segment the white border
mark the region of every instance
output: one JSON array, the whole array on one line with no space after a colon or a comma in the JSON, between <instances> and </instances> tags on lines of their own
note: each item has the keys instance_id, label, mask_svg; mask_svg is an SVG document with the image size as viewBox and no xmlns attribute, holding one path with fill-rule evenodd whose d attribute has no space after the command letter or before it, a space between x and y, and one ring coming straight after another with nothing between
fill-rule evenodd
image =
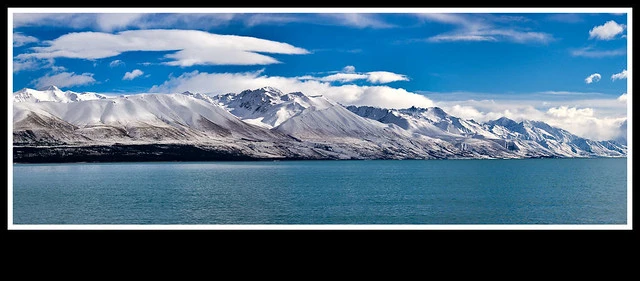
<instances>
[{"instance_id":1,"label":"white border","mask_svg":"<svg viewBox=\"0 0 640 281\"><path fill-rule=\"evenodd\" d=\"M7 159L8 163L7 226L9 230L183 230L187 229L198 230L248 230L263 229L286 230L466 230L613 230L632 230L632 129L632 51L632 8L427 8L419 7L417 8L45 8L8 8L8 93L13 93L13 13L20 13L202 13L355 13L510 13L627 13L627 124L628 128L627 181L627 224L611 225L570 225L544 224L518 225L514 224L440 225L418 225L408 224L394 225L388 224L338 225L316 224L302 225L298 224L286 225L271 224L205 225L123 225L119 224L93 225L20 225L13 224L13 148L12 126L13 106L12 96L8 94L7 113L8 130L7 137L9 146Z\"/></svg>"},{"instance_id":2,"label":"white border","mask_svg":"<svg viewBox=\"0 0 640 281\"><path fill-rule=\"evenodd\" d=\"M7 164L8 169L7 176L8 185L7 188L7 225L10 230L13 226L13 138L12 134L13 128L13 101L12 94L8 94L6 97L7 101L7 123L8 121L7 142L8 147ZM7 26L8 62L8 77L7 82L8 89L7 93L13 93L13 18L13 13L9 10L7 17Z\"/></svg>"},{"instance_id":3,"label":"white border","mask_svg":"<svg viewBox=\"0 0 640 281\"><path fill-rule=\"evenodd\" d=\"M420 7L410 8L313 8L306 7L302 8L255 8L250 7L244 8L228 8L224 7L218 8L205 7L203 8L45 8L9 8L9 13L119 13L356 13L460 13L627 13L631 14L631 7L627 8L527 8L520 7L508 8L430 8Z\"/></svg>"},{"instance_id":4,"label":"white border","mask_svg":"<svg viewBox=\"0 0 640 281\"><path fill-rule=\"evenodd\" d=\"M312 224L293 224L289 225L269 224L257 224L217 225L213 224L195 225L161 224L163 225L125 225L120 224L92 225L73 225L14 225L9 229L32 230L122 230L180 230L184 229L199 230L257 230L262 229L285 230L397 230L587 230L620 230L631 229L626 225L558 225L552 224L548 225L540 224L521 225L515 224L459 225L426 225L400 224L396 225L392 224L356 224L352 225Z\"/></svg>"},{"instance_id":5,"label":"white border","mask_svg":"<svg viewBox=\"0 0 640 281\"><path fill-rule=\"evenodd\" d=\"M632 103L633 98L632 91L632 83L633 79L632 62L633 55L632 48L633 37L632 26L632 9L629 9L627 16L627 69L628 73L627 82L627 155L627 183L628 187L627 196L627 223L631 230L632 229L633 219L633 211L632 200L633 196L632 191L632 175L633 171L632 166L632 142L633 144L632 135L632 114L633 116Z\"/></svg>"}]
</instances>

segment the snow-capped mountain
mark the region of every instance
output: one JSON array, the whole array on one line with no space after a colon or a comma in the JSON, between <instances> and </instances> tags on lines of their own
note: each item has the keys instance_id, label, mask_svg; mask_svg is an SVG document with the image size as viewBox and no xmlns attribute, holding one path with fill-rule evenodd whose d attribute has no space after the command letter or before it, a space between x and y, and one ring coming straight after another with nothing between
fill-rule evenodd
<instances>
[{"instance_id":1,"label":"snow-capped mountain","mask_svg":"<svg viewBox=\"0 0 640 281\"><path fill-rule=\"evenodd\" d=\"M498 158L539 157L551 157L552 153L540 150L531 152L519 150L511 141L503 139L488 131L480 124L472 120L465 120L449 115L440 108L436 107L428 108L419 108L413 107L405 109L384 109L367 106L348 106L347 109L363 117L373 119L383 123L395 124L407 131L420 136L426 136L446 141L463 151L471 153L479 157L488 156Z\"/></svg>"},{"instance_id":2,"label":"snow-capped mountain","mask_svg":"<svg viewBox=\"0 0 640 281\"><path fill-rule=\"evenodd\" d=\"M335 103L325 108L309 107L283 122L273 129L304 140L312 141L329 147L336 146L359 151L359 154L372 156L382 152L386 155L396 155L402 158L427 158L458 157L466 154L447 141L424 136L415 136L394 124L386 124L358 116L341 105Z\"/></svg>"},{"instance_id":3,"label":"snow-capped mountain","mask_svg":"<svg viewBox=\"0 0 640 281\"><path fill-rule=\"evenodd\" d=\"M248 123L269 128L275 127L307 108L324 109L337 104L329 100L320 95L312 96L307 96L300 92L295 92L286 94L277 89L270 87L264 87L256 90L246 90L237 94L231 93L213 97L215 101L233 114Z\"/></svg>"},{"instance_id":4,"label":"snow-capped mountain","mask_svg":"<svg viewBox=\"0 0 640 281\"><path fill-rule=\"evenodd\" d=\"M413 138L403 130L358 116L347 110L343 106L320 95L308 96L300 92L284 93L277 89L270 87L264 87L259 89L243 91L237 94L231 93L213 97L219 104L244 121L277 131L308 142L312 142L316 153L339 158L375 158L379 157L390 158L433 158L435 154L444 157L451 156L457 153L456 148L445 142L424 138L415 139L413 144L409 142L397 143Z\"/></svg>"},{"instance_id":5,"label":"snow-capped mountain","mask_svg":"<svg viewBox=\"0 0 640 281\"><path fill-rule=\"evenodd\" d=\"M424 108L419 108L413 107L405 109L384 109L368 106L347 106L346 108L355 113L361 116L379 121L380 122L390 124L395 124L408 131L419 134L430 136L437 136L441 138L447 138L478 135L489 138L499 138L492 133L487 131L479 124L472 120L464 120L450 115L445 112L440 107Z\"/></svg>"},{"instance_id":6,"label":"snow-capped mountain","mask_svg":"<svg viewBox=\"0 0 640 281\"><path fill-rule=\"evenodd\" d=\"M576 136L567 131L539 121L524 120L519 122L503 117L496 120L487 122L484 127L505 139L517 141L519 143L538 144L544 148L561 155L566 156L619 156L626 155L626 146L620 144L613 141L595 141Z\"/></svg>"},{"instance_id":7,"label":"snow-capped mountain","mask_svg":"<svg viewBox=\"0 0 640 281\"><path fill-rule=\"evenodd\" d=\"M517 122L504 117L484 124L451 116L439 108L384 109L372 107L343 106L320 95L310 96L297 92L286 94L274 88L269 87L215 96L189 92L170 94L139 94L123 96L112 96L64 91L52 86L41 90L23 89L14 93L13 116L14 157L38 157L38 153L48 155L55 152L59 160L79 149L85 153L100 155L112 150L113 145L125 146L121 152L108 152L135 158L140 145L180 144L181 149L196 149L197 153L212 153L232 159L246 157L253 159L400 159L565 157L626 156L626 146L615 141L599 142L581 138L542 122L530 121ZM180 160L179 153L156 147L146 153L158 159L172 153ZM51 148L28 152L38 147Z\"/></svg>"},{"instance_id":8,"label":"snow-capped mountain","mask_svg":"<svg viewBox=\"0 0 640 281\"><path fill-rule=\"evenodd\" d=\"M486 153L495 153L499 150L507 150L522 157L577 157L600 156L621 156L626 155L626 147L616 142L606 141L599 142L578 137L565 130L551 126L543 122L526 120L519 122L504 117L482 124L472 120L465 120L448 114L438 107L427 108L389 109L383 109L365 106L358 107L350 106L346 108L361 116L385 123L392 123L414 133L435 137L457 143L465 149Z\"/></svg>"},{"instance_id":9,"label":"snow-capped mountain","mask_svg":"<svg viewBox=\"0 0 640 281\"><path fill-rule=\"evenodd\" d=\"M47 101L31 102L13 102L14 145L23 146L49 144L82 145L138 144L159 143L214 145L221 149L259 157L286 157L291 150L294 155L297 147L292 145L284 151L276 147L296 140L284 134L246 123L219 106L186 94L140 94L105 99L64 102Z\"/></svg>"},{"instance_id":10,"label":"snow-capped mountain","mask_svg":"<svg viewBox=\"0 0 640 281\"><path fill-rule=\"evenodd\" d=\"M19 102L44 102L49 101L66 103L80 101L106 99L108 96L90 92L78 93L70 91L62 91L55 86L50 86L37 90L25 88L14 93L13 98L14 103Z\"/></svg>"}]
</instances>

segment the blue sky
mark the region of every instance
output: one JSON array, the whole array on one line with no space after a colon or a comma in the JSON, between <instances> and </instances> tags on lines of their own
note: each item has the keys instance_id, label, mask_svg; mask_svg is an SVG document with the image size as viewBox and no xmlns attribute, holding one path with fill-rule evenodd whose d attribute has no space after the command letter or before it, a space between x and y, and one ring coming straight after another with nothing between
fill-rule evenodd
<instances>
[{"instance_id":1,"label":"blue sky","mask_svg":"<svg viewBox=\"0 0 640 281\"><path fill-rule=\"evenodd\" d=\"M129 13L67 13L43 14L46 10L35 10L13 12L13 91L25 88L38 88L53 84L65 90L120 94L151 92L165 93L189 91L217 94L267 86L310 94L323 94L344 104L371 105L383 107L440 106L452 114L481 121L501 116L517 119L538 119L596 139L614 136L613 129L626 119L627 81L627 13L566 13L464 13L457 13L455 9L442 13L433 13L428 9L400 10L396 13L370 13L365 9L315 13L230 13L207 10L214 13L148 13L139 9ZM596 128L590 132L584 126Z\"/></svg>"}]
</instances>

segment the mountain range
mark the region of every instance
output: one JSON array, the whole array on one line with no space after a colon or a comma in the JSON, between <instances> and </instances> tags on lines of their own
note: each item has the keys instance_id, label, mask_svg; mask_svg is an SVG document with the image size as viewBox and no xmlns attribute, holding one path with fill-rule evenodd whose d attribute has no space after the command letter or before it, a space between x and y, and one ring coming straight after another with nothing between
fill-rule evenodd
<instances>
[{"instance_id":1,"label":"mountain range","mask_svg":"<svg viewBox=\"0 0 640 281\"><path fill-rule=\"evenodd\" d=\"M525 120L518 122L504 117L483 123L451 116L439 107L422 108L388 109L366 106L344 106L321 95L306 95L300 92L284 93L277 89L269 87L219 95L210 95L189 92L169 94L104 95L99 93L63 91L53 85L39 90L23 89L13 94L13 140L14 162L121 161L224 160L275 159L469 159L563 157L624 157L627 153L626 138L607 141L597 141L586 139L539 121Z\"/></svg>"}]
</instances>

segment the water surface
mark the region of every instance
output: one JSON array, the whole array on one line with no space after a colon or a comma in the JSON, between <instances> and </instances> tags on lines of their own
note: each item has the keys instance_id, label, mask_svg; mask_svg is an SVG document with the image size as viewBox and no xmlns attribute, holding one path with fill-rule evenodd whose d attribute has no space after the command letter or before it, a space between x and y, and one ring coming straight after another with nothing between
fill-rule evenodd
<instances>
[{"instance_id":1,"label":"water surface","mask_svg":"<svg viewBox=\"0 0 640 281\"><path fill-rule=\"evenodd\" d=\"M457 160L292 161L270 162L121 163L35 164L13 164L13 224L627 224L627 159L596 158L592 159Z\"/></svg>"}]
</instances>

